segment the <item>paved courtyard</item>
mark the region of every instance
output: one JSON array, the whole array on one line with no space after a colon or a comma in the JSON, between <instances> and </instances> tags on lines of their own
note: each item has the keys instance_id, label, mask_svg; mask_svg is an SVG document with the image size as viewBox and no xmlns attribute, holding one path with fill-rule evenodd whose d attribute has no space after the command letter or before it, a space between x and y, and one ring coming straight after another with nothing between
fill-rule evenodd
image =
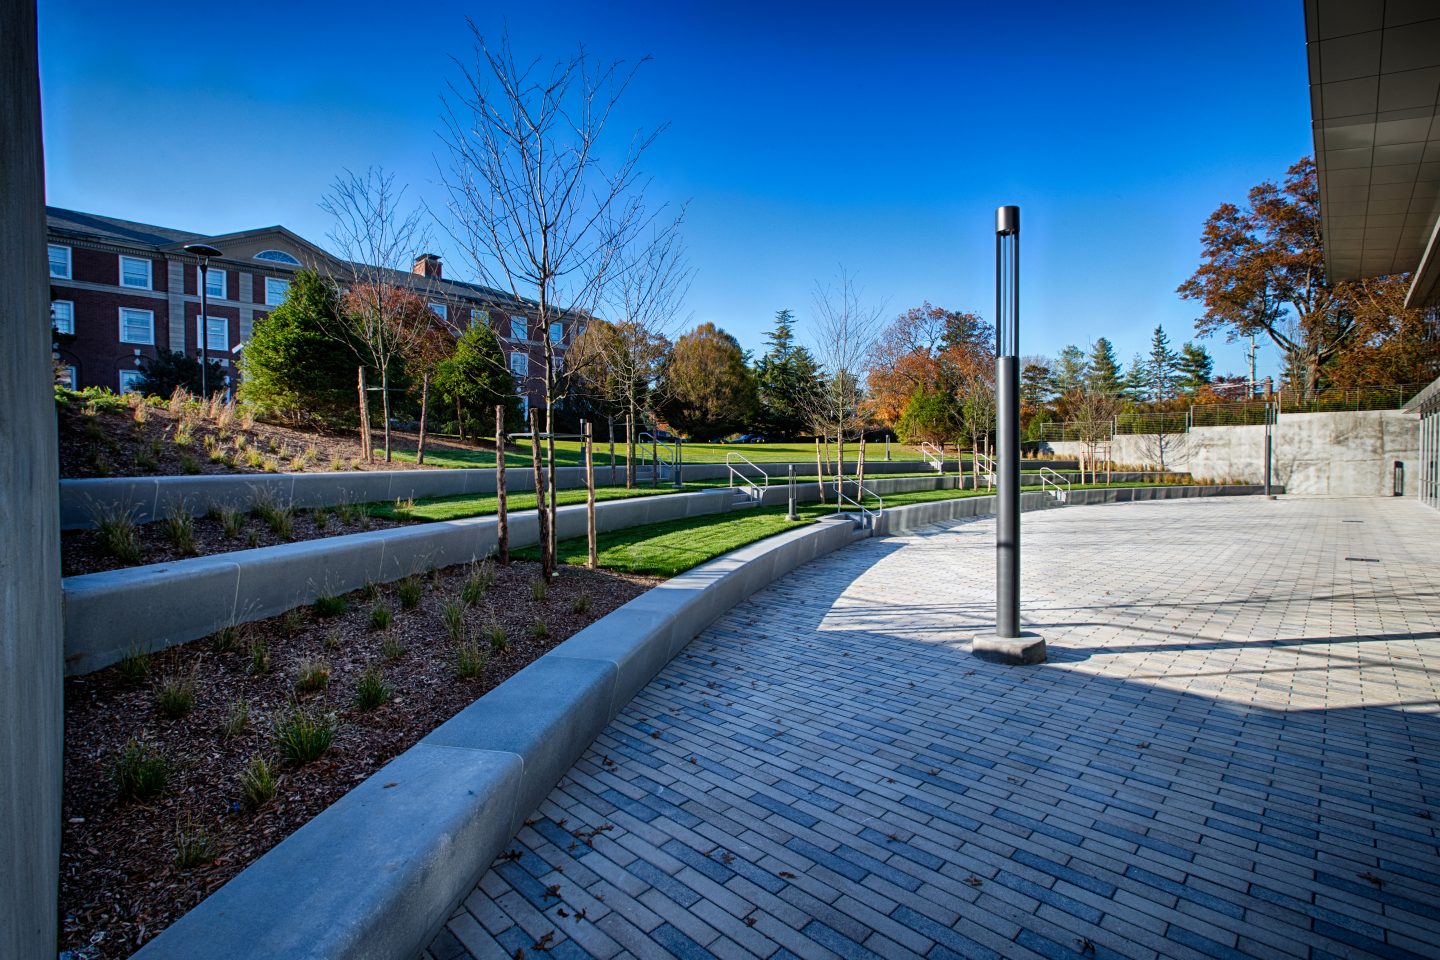
<instances>
[{"instance_id":1,"label":"paved courtyard","mask_svg":"<svg viewBox=\"0 0 1440 960\"><path fill-rule=\"evenodd\" d=\"M993 523L976 520L858 544L807 566L729 612L636 698L557 787L428 950L433 959L508 957L1440 957L1440 517L1411 501L1234 498L1064 508L1024 517L1024 608L1029 627L1048 637L1050 663L1023 669L984 664L966 654L967 637L993 623Z\"/></svg>"}]
</instances>

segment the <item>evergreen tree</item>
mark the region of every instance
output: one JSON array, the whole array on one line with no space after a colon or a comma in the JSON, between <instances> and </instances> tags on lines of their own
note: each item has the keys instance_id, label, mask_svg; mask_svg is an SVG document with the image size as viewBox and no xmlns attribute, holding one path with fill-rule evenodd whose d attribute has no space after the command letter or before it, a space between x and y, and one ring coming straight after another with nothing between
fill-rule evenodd
<instances>
[{"instance_id":1,"label":"evergreen tree","mask_svg":"<svg viewBox=\"0 0 1440 960\"><path fill-rule=\"evenodd\" d=\"M1175 396L1179 356L1169 348L1169 340L1161 325L1157 325L1153 333L1150 352L1144 367L1147 377L1147 392L1153 401L1161 402L1171 399Z\"/></svg>"},{"instance_id":2,"label":"evergreen tree","mask_svg":"<svg viewBox=\"0 0 1440 960\"><path fill-rule=\"evenodd\" d=\"M819 366L808 349L795 342L793 313L786 308L776 313L775 325L765 336L767 350L760 358L755 371L758 391L759 405L755 427L758 432L772 439L791 438L804 434L807 428L806 410L811 408L820 377Z\"/></svg>"},{"instance_id":3,"label":"evergreen tree","mask_svg":"<svg viewBox=\"0 0 1440 960\"><path fill-rule=\"evenodd\" d=\"M1051 368L1043 363L1034 362L1025 364L1021 372L1020 399L1023 407L1038 408L1045 405L1055 396L1056 390L1055 379L1052 375Z\"/></svg>"},{"instance_id":4,"label":"evergreen tree","mask_svg":"<svg viewBox=\"0 0 1440 960\"><path fill-rule=\"evenodd\" d=\"M1143 403L1153 398L1149 372L1146 360L1138 353L1133 356L1122 380L1121 396L1126 400L1137 403Z\"/></svg>"},{"instance_id":5,"label":"evergreen tree","mask_svg":"<svg viewBox=\"0 0 1440 960\"><path fill-rule=\"evenodd\" d=\"M201 366L199 359L179 351L173 352L161 350L155 358L142 358L141 363L142 377L136 388L143 395L169 398L178 387L197 396L202 392ZM226 372L216 360L209 360L206 365L206 384L212 394L223 391Z\"/></svg>"},{"instance_id":6,"label":"evergreen tree","mask_svg":"<svg viewBox=\"0 0 1440 960\"><path fill-rule=\"evenodd\" d=\"M447 410L455 414L462 436L467 426L486 437L493 430L495 405L504 404L507 409L507 429L520 427L519 400L497 336L489 326L482 322L473 322L458 339L453 353L437 365L434 376L434 386Z\"/></svg>"},{"instance_id":7,"label":"evergreen tree","mask_svg":"<svg viewBox=\"0 0 1440 960\"><path fill-rule=\"evenodd\" d=\"M1083 387L1089 377L1089 365L1084 353L1081 349L1073 345L1067 345L1060 353L1058 362L1053 373L1055 391L1062 396L1067 395Z\"/></svg>"},{"instance_id":8,"label":"evergreen tree","mask_svg":"<svg viewBox=\"0 0 1440 960\"><path fill-rule=\"evenodd\" d=\"M910 397L896 425L896 431L902 443L917 444L924 442L939 444L955 441L960 433L961 425L953 397L940 390L932 390L922 384Z\"/></svg>"},{"instance_id":9,"label":"evergreen tree","mask_svg":"<svg viewBox=\"0 0 1440 960\"><path fill-rule=\"evenodd\" d=\"M1092 390L1108 396L1118 396L1123 392L1124 384L1119 363L1112 344L1107 338L1101 337L1093 344L1088 361L1087 384Z\"/></svg>"},{"instance_id":10,"label":"evergreen tree","mask_svg":"<svg viewBox=\"0 0 1440 960\"><path fill-rule=\"evenodd\" d=\"M757 395L754 373L746 364L744 352L734 337L709 322L677 339L666 361L663 376L661 413L669 424L693 440L706 441L722 438L753 423Z\"/></svg>"},{"instance_id":11,"label":"evergreen tree","mask_svg":"<svg viewBox=\"0 0 1440 960\"><path fill-rule=\"evenodd\" d=\"M311 269L296 272L284 301L267 317L257 322L240 358L241 382L238 395L241 402L253 407L260 415L291 422L311 422L327 428L347 427L356 423L356 362L346 343L333 337L327 330L339 330L338 295L333 285Z\"/></svg>"},{"instance_id":12,"label":"evergreen tree","mask_svg":"<svg viewBox=\"0 0 1440 960\"><path fill-rule=\"evenodd\" d=\"M1192 394L1209 384L1212 380L1214 367L1213 360L1204 346L1186 342L1182 346L1177 362L1178 387Z\"/></svg>"}]
</instances>

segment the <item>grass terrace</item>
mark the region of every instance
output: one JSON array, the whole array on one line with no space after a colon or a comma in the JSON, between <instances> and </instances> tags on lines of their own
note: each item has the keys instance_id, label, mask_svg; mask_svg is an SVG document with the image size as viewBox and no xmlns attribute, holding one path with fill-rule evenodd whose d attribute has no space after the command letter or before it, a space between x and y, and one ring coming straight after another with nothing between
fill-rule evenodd
<instances>
[{"instance_id":1,"label":"grass terrace","mask_svg":"<svg viewBox=\"0 0 1440 960\"><path fill-rule=\"evenodd\" d=\"M790 462L811 462L815 456L815 444L806 442L746 444L692 443L683 443L683 459L686 464L724 463L728 453L738 453L755 463ZM492 468L496 465L493 451L483 450L427 450L426 463L437 467L458 468ZM556 440L556 464L562 466L583 466L580 441ZM530 467L531 460L528 448L514 446L506 452L506 466ZM597 437L595 444L595 464L597 468L610 466L608 439ZM920 459L918 448L899 444L891 444L891 459ZM883 459L884 444L867 445L867 457L872 460ZM394 450L394 456L406 462L414 462L414 449ZM615 463L624 465L624 444L617 441ZM947 461L955 459L952 451L947 451ZM854 445L847 445L847 452L855 449ZM846 462L854 462L852 453Z\"/></svg>"}]
</instances>

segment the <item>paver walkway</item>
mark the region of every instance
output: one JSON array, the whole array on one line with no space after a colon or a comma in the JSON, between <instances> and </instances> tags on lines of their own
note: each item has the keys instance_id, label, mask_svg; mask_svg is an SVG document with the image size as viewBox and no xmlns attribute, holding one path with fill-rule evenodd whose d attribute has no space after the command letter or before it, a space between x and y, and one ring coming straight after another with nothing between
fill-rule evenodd
<instances>
[{"instance_id":1,"label":"paver walkway","mask_svg":"<svg viewBox=\"0 0 1440 960\"><path fill-rule=\"evenodd\" d=\"M1037 957L1400 957L1440 955L1440 565L1440 517L1410 501L1239 499L1065 508L1024 517L1024 613L1050 643L1051 663L1024 669L984 664L966 654L966 636L993 623L993 523L982 520L862 543L806 566L734 610L701 636L628 706L549 797L429 949L431 957Z\"/></svg>"}]
</instances>

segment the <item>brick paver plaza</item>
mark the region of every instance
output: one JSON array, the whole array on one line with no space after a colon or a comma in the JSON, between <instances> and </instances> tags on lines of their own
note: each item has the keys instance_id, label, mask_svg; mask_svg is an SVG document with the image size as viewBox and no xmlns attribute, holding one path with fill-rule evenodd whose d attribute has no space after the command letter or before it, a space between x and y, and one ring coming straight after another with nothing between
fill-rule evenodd
<instances>
[{"instance_id":1,"label":"brick paver plaza","mask_svg":"<svg viewBox=\"0 0 1440 960\"><path fill-rule=\"evenodd\" d=\"M429 949L435 960L463 957L1219 957L1440 957L1440 566L1440 517L1411 501L1234 498L1058 509L1024 516L1024 617L1050 644L1050 663L1024 669L986 664L968 656L966 638L993 623L993 522L979 520L859 544L810 564L728 613L637 697L558 786Z\"/></svg>"}]
</instances>

